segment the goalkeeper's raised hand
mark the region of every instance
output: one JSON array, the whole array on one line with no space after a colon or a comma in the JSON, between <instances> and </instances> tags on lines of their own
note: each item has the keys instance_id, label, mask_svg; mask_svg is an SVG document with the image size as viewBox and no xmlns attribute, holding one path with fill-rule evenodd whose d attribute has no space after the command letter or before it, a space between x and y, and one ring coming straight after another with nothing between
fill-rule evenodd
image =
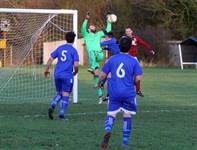
<instances>
[{"instance_id":1,"label":"goalkeeper's raised hand","mask_svg":"<svg viewBox=\"0 0 197 150\"><path fill-rule=\"evenodd\" d=\"M86 15L85 19L89 20L90 18L90 13L89 10L86 14Z\"/></svg>"}]
</instances>

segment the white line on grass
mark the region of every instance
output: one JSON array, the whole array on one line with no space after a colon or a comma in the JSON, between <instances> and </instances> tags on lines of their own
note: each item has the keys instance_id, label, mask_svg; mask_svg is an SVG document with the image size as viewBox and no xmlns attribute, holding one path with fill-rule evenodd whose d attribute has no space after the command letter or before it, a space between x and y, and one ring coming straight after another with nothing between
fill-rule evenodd
<instances>
[{"instance_id":1,"label":"white line on grass","mask_svg":"<svg viewBox=\"0 0 197 150\"><path fill-rule=\"evenodd\" d=\"M86 112L70 113L66 113L65 115L66 117L73 116L84 116L95 115L106 114L106 112L98 111L100 112ZM168 112L166 113L175 112L191 112L195 110L169 110L165 109L167 110L153 110L139 111L136 113L157 113L166 112L164 113ZM47 117L47 115L38 114L34 114L32 115L18 115L14 117L18 117L29 118L34 118ZM0 113L0 118L3 118L8 116L9 115L1 114Z\"/></svg>"},{"instance_id":2,"label":"white line on grass","mask_svg":"<svg viewBox=\"0 0 197 150\"><path fill-rule=\"evenodd\" d=\"M33 97L26 98L22 97L16 97L18 96L12 97L7 97L1 96L0 103L5 104L16 104L33 103L48 103L54 98L52 97L44 97L41 101L40 98L36 97L35 98ZM197 94L195 93L191 93L188 95L187 93L186 95L182 94L176 94L172 96L174 97L181 97L194 98L194 100L197 96ZM80 99L79 97L79 102L84 102L91 101L95 100L96 102L97 98L87 97L81 97ZM160 93L160 97L170 96L168 95L170 94L165 93L161 94ZM147 97L152 98L158 97L154 95L147 95ZM71 95L70 99L72 103L73 100L73 97ZM137 98L138 101L140 101L143 99L139 99ZM196 105L195 103L194 105Z\"/></svg>"}]
</instances>

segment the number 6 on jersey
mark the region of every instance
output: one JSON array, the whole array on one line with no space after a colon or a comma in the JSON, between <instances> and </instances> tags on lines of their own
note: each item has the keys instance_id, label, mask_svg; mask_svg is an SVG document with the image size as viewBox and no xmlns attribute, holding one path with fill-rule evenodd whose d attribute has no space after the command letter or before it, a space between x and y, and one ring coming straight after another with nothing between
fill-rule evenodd
<instances>
[{"instance_id":1,"label":"number 6 on jersey","mask_svg":"<svg viewBox=\"0 0 197 150\"><path fill-rule=\"evenodd\" d=\"M124 64L122 63L121 63L116 71L116 73L117 77L122 78L125 76L125 70L122 68Z\"/></svg>"}]
</instances>

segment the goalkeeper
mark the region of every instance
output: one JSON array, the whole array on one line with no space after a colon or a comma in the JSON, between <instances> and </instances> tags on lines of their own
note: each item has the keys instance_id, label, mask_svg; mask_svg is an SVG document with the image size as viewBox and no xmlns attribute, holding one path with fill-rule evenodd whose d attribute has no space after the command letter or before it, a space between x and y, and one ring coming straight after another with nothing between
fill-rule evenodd
<instances>
[{"instance_id":1,"label":"goalkeeper","mask_svg":"<svg viewBox=\"0 0 197 150\"><path fill-rule=\"evenodd\" d=\"M89 65L90 67L88 70L89 72L93 74L94 78L95 85L97 85L99 78L99 70L100 64L103 60L104 58L104 54L100 45L101 39L105 36L104 31L96 31L96 27L94 25L90 25L88 29L87 31L87 29L88 19L89 21L90 17L89 13L87 13L86 17L83 23L81 28L81 32L84 38L85 46L86 44L86 49L89 61ZM100 87L97 91L98 97L99 95L99 100L102 99L103 93L101 88ZM112 27L111 28L111 24L108 20L106 30L108 32L110 32Z\"/></svg>"}]
</instances>

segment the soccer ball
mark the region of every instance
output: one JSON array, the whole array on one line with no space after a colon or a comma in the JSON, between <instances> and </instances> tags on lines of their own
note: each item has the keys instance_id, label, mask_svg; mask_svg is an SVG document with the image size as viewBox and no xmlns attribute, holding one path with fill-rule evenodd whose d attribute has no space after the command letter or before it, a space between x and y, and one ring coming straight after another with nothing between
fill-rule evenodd
<instances>
[{"instance_id":1,"label":"soccer ball","mask_svg":"<svg viewBox=\"0 0 197 150\"><path fill-rule=\"evenodd\" d=\"M3 18L1 21L0 26L1 31L3 31L8 32L10 29L10 21L6 19Z\"/></svg>"},{"instance_id":2,"label":"soccer ball","mask_svg":"<svg viewBox=\"0 0 197 150\"><path fill-rule=\"evenodd\" d=\"M111 14L107 15L107 20L112 23L116 22L117 20L117 16L114 14Z\"/></svg>"}]
</instances>

